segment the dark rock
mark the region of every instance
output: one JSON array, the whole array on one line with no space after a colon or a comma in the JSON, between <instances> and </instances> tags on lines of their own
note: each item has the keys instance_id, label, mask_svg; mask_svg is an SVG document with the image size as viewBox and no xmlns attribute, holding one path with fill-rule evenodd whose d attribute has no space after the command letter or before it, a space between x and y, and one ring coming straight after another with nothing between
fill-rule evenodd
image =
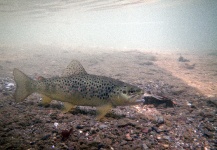
<instances>
[{"instance_id":1,"label":"dark rock","mask_svg":"<svg viewBox=\"0 0 217 150\"><path fill-rule=\"evenodd\" d=\"M30 145L33 145L37 142L30 142Z\"/></svg>"},{"instance_id":2,"label":"dark rock","mask_svg":"<svg viewBox=\"0 0 217 150\"><path fill-rule=\"evenodd\" d=\"M144 100L145 100L143 104L146 105L152 104L156 107L161 106L159 105L164 105L166 107L173 107L174 105L174 103L169 98L161 96L149 95L145 96L144 95Z\"/></svg>"},{"instance_id":3,"label":"dark rock","mask_svg":"<svg viewBox=\"0 0 217 150\"><path fill-rule=\"evenodd\" d=\"M97 147L97 148L102 146L100 142L96 141L92 141L88 142L88 145L86 146L91 147ZM86 144L81 144L84 145Z\"/></svg>"},{"instance_id":4,"label":"dark rock","mask_svg":"<svg viewBox=\"0 0 217 150\"><path fill-rule=\"evenodd\" d=\"M155 131L156 133L160 133L160 132L157 127L152 127L152 131Z\"/></svg>"},{"instance_id":5,"label":"dark rock","mask_svg":"<svg viewBox=\"0 0 217 150\"><path fill-rule=\"evenodd\" d=\"M71 134L73 130L73 128L69 129L71 130L62 130L61 133L62 139L63 141L68 139Z\"/></svg>"},{"instance_id":6,"label":"dark rock","mask_svg":"<svg viewBox=\"0 0 217 150\"><path fill-rule=\"evenodd\" d=\"M51 135L49 134L44 136L40 139L42 140L46 140L49 139Z\"/></svg>"},{"instance_id":7,"label":"dark rock","mask_svg":"<svg viewBox=\"0 0 217 150\"><path fill-rule=\"evenodd\" d=\"M33 120L33 124L42 123L42 120L38 119L40 118L36 118Z\"/></svg>"},{"instance_id":8,"label":"dark rock","mask_svg":"<svg viewBox=\"0 0 217 150\"><path fill-rule=\"evenodd\" d=\"M77 124L76 129L83 129L84 127L84 125L78 125Z\"/></svg>"},{"instance_id":9,"label":"dark rock","mask_svg":"<svg viewBox=\"0 0 217 150\"><path fill-rule=\"evenodd\" d=\"M179 62L190 62L187 58L186 60L183 56L180 56L178 59Z\"/></svg>"},{"instance_id":10,"label":"dark rock","mask_svg":"<svg viewBox=\"0 0 217 150\"><path fill-rule=\"evenodd\" d=\"M96 134L97 133L97 129L93 128L90 129L90 134Z\"/></svg>"},{"instance_id":11,"label":"dark rock","mask_svg":"<svg viewBox=\"0 0 217 150\"><path fill-rule=\"evenodd\" d=\"M51 120L52 119L53 120L57 119L57 112L53 113L50 115Z\"/></svg>"}]
</instances>

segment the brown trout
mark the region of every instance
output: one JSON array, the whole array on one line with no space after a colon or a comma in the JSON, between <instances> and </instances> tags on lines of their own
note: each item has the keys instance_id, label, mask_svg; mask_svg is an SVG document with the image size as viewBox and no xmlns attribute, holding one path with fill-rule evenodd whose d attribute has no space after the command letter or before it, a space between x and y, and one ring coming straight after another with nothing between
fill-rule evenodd
<instances>
[{"instance_id":1,"label":"brown trout","mask_svg":"<svg viewBox=\"0 0 217 150\"><path fill-rule=\"evenodd\" d=\"M97 119L100 119L104 117L108 111L110 111L112 107L137 104L143 102L142 98L143 90L138 87L131 85L115 79L103 76L93 75L87 73L79 61L73 60L67 67L64 71L62 77L45 78L41 77L40 80L34 80L25 75L24 73L19 70L15 68L13 71L14 78L16 83L16 90L14 96L17 103L22 101L34 92L42 94L42 102L44 105L49 104L51 100L55 100L63 102L64 108L64 112L67 112L76 106L93 106L97 107Z\"/></svg>"}]
</instances>

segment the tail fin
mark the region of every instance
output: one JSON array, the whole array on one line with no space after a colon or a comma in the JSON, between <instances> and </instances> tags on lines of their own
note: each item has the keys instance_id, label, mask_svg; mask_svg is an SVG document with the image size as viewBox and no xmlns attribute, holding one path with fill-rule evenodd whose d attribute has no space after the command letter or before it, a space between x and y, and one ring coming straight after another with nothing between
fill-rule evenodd
<instances>
[{"instance_id":1,"label":"tail fin","mask_svg":"<svg viewBox=\"0 0 217 150\"><path fill-rule=\"evenodd\" d=\"M33 80L27 76L22 72L19 70L15 68L13 71L14 78L16 83L16 90L14 95L16 102L20 102L24 100L27 97L34 92L31 86L31 83L33 83Z\"/></svg>"}]
</instances>

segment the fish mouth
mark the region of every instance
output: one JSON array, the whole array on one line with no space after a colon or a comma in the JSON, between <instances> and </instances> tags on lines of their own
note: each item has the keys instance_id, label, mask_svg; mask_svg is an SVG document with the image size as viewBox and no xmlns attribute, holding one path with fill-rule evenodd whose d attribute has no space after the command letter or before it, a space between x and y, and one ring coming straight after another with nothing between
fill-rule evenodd
<instances>
[{"instance_id":1,"label":"fish mouth","mask_svg":"<svg viewBox=\"0 0 217 150\"><path fill-rule=\"evenodd\" d=\"M139 99L134 102L138 103L142 103L146 101L143 99Z\"/></svg>"},{"instance_id":2,"label":"fish mouth","mask_svg":"<svg viewBox=\"0 0 217 150\"><path fill-rule=\"evenodd\" d=\"M131 99L135 101L139 100L137 99L142 100L144 98L144 94L136 94L134 95L130 95L130 98L128 99Z\"/></svg>"},{"instance_id":3,"label":"fish mouth","mask_svg":"<svg viewBox=\"0 0 217 150\"><path fill-rule=\"evenodd\" d=\"M143 99L143 95L131 95L129 99L133 100L132 101L130 105L136 105L142 103L144 103L145 100Z\"/></svg>"}]
</instances>

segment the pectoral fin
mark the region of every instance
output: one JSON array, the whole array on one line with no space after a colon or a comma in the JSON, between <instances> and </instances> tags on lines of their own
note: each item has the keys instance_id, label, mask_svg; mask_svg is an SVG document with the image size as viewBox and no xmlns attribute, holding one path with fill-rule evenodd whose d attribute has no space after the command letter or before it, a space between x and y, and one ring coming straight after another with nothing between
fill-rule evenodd
<instances>
[{"instance_id":1,"label":"pectoral fin","mask_svg":"<svg viewBox=\"0 0 217 150\"><path fill-rule=\"evenodd\" d=\"M52 100L52 99L44 95L42 95L42 104L45 106L49 104Z\"/></svg>"},{"instance_id":2,"label":"pectoral fin","mask_svg":"<svg viewBox=\"0 0 217 150\"><path fill-rule=\"evenodd\" d=\"M99 120L100 120L111 110L112 106L111 104L108 104L104 105L97 107L97 115L96 119Z\"/></svg>"},{"instance_id":3,"label":"pectoral fin","mask_svg":"<svg viewBox=\"0 0 217 150\"><path fill-rule=\"evenodd\" d=\"M62 113L67 113L68 112L72 109L76 107L76 106L72 104L67 102L63 102L64 108L62 111L64 112Z\"/></svg>"}]
</instances>

